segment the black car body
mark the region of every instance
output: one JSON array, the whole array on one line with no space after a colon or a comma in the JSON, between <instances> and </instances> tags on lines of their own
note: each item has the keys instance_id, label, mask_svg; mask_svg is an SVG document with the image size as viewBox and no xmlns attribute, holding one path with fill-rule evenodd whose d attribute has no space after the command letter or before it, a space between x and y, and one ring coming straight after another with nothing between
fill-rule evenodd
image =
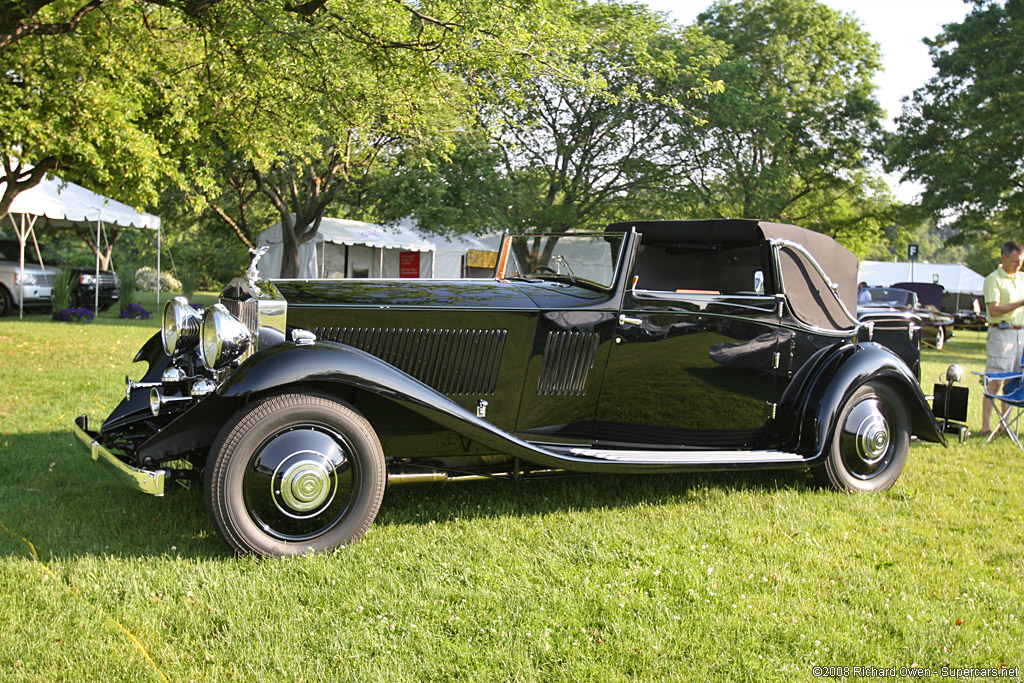
<instances>
[{"instance_id":1,"label":"black car body","mask_svg":"<svg viewBox=\"0 0 1024 683\"><path fill-rule=\"evenodd\" d=\"M923 303L917 291L897 286L889 287L867 287L872 301L859 304L859 309L862 313L868 311L903 311L911 313L919 318L922 329L921 340L940 350L944 347L945 341L953 335L954 325L954 316L941 312L934 302L941 304L941 286L924 283L900 283L904 285L912 285L926 292L931 303ZM934 291L928 288L938 287L937 299Z\"/></svg>"},{"instance_id":2,"label":"black car body","mask_svg":"<svg viewBox=\"0 0 1024 683\"><path fill-rule=\"evenodd\" d=\"M811 467L821 482L841 490L880 490L891 486L904 466L911 436L945 443L911 369L888 348L856 339L863 326L849 313L855 299L856 257L824 235L791 226L747 220L633 222L614 224L601 234L506 237L494 280L258 281L253 266L247 280L236 280L199 321L183 301L168 303L163 328L135 356L150 366L139 382L128 381L125 399L94 433L84 415L75 422L77 436L136 487L157 494L173 478L202 478L209 513L222 536L238 551L283 555L336 546L360 538L377 512L386 484L539 475L566 472L616 473Z\"/></svg>"}]
</instances>

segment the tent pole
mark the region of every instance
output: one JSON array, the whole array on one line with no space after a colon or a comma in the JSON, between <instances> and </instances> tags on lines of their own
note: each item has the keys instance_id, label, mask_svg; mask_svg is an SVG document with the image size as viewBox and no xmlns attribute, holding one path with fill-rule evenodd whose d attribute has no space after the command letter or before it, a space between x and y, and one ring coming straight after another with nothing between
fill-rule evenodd
<instances>
[{"instance_id":1,"label":"tent pole","mask_svg":"<svg viewBox=\"0 0 1024 683\"><path fill-rule=\"evenodd\" d=\"M25 214L22 214L21 219L22 224L20 231L15 223L16 230L19 236L20 254L20 271L19 282L20 286L19 307L19 320L23 320L24 296L24 282L25 278L24 265L24 254L25 244L27 240L27 232L25 228Z\"/></svg>"},{"instance_id":2,"label":"tent pole","mask_svg":"<svg viewBox=\"0 0 1024 683\"><path fill-rule=\"evenodd\" d=\"M156 303L156 307L158 314L160 311L160 301L161 279L161 257L162 235L162 226L157 226L158 236L157 267Z\"/></svg>"},{"instance_id":3,"label":"tent pole","mask_svg":"<svg viewBox=\"0 0 1024 683\"><path fill-rule=\"evenodd\" d=\"M96 247L95 273L94 288L94 307L93 311L94 317L98 315L99 281L100 259L99 253L101 248L100 235L102 227L102 213L97 220Z\"/></svg>"}]
</instances>

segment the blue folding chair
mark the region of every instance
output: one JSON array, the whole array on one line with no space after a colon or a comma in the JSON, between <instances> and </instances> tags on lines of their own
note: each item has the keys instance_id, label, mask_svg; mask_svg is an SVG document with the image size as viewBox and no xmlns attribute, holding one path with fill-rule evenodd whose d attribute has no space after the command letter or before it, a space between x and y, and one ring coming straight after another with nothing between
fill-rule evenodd
<instances>
[{"instance_id":1,"label":"blue folding chair","mask_svg":"<svg viewBox=\"0 0 1024 683\"><path fill-rule=\"evenodd\" d=\"M1002 429L1020 449L1024 450L1019 437L1019 424L1024 403L1024 371L993 373L973 371L980 376L983 389L984 400L990 401L999 420L999 424L994 427L985 443L990 443L997 434ZM989 381L998 380L1004 381L999 393L990 393L988 389Z\"/></svg>"}]
</instances>

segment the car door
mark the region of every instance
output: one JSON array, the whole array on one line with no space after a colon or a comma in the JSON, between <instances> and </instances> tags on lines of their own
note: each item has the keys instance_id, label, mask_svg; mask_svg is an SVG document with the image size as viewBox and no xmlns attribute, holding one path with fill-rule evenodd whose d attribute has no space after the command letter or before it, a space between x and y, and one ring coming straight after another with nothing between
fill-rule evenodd
<instances>
[{"instance_id":1,"label":"car door","mask_svg":"<svg viewBox=\"0 0 1024 683\"><path fill-rule=\"evenodd\" d=\"M784 385L779 377L779 341L781 298L765 292L762 249L753 247L725 252L675 253L653 247L638 255L634 287L623 297L596 412L595 442L706 447L755 444L773 413ZM672 267L650 267L652 261L673 262ZM714 273L708 281L701 280L701 272ZM648 288L641 287L646 279L651 281Z\"/></svg>"}]
</instances>

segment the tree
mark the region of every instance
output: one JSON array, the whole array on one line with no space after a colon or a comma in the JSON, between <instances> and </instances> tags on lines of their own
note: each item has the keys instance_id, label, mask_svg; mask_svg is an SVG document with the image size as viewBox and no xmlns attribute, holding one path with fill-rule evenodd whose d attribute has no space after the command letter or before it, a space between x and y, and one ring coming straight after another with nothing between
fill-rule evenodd
<instances>
[{"instance_id":1,"label":"tree","mask_svg":"<svg viewBox=\"0 0 1024 683\"><path fill-rule=\"evenodd\" d=\"M203 89L208 95L199 116L203 133L200 149L190 162L192 182L205 203L243 229L223 207L226 188L239 197L238 186L224 188L222 166L209 161L222 158L234 169L244 164L261 199L274 205L283 227L283 277L293 276L298 270L298 246L312 238L328 205L359 206L367 190L385 168L387 161L421 146L451 146L450 138L465 126L458 113L468 111L474 92L460 76L465 72L524 73L553 62L554 54L547 41L556 32L557 16L540 3L514 7L496 6L479 0L435 3L429 15L420 5L349 0L311 17L297 17L282 3L266 3L248 14L210 11L211 29L206 45Z\"/></svg>"},{"instance_id":2,"label":"tree","mask_svg":"<svg viewBox=\"0 0 1024 683\"><path fill-rule=\"evenodd\" d=\"M59 172L67 179L79 182L88 188L137 206L155 201L160 181L175 169L162 153L171 139L192 134L185 114L193 99L182 78L171 78L188 60L181 44L189 38L177 23L177 12L129 2L106 0L103 12L90 12L81 17L70 32L26 34L0 52L0 156L4 177L0 181L0 221L5 217L16 195L38 183L45 175ZM42 21L71 3L55 2L38 12Z\"/></svg>"},{"instance_id":3,"label":"tree","mask_svg":"<svg viewBox=\"0 0 1024 683\"><path fill-rule=\"evenodd\" d=\"M889 167L902 170L904 180L921 182L925 187L921 204L929 213L952 216L968 242L991 236L1019 239L1024 216L1024 55L1024 1L972 0L974 8L962 22L950 24L935 38L927 41L937 73L925 86L914 93L898 120L898 130L889 140Z\"/></svg>"},{"instance_id":4,"label":"tree","mask_svg":"<svg viewBox=\"0 0 1024 683\"><path fill-rule=\"evenodd\" d=\"M749 217L797 223L832 235L849 244L871 242L888 220L887 212L892 202L883 186L869 171L872 144L880 136L882 111L873 95L873 78L879 67L879 51L855 20L813 0L742 0L717 3L698 17L695 25L711 37L729 45L729 50L710 75L726 84L723 92L694 103L705 125L684 130L677 142L687 183L681 198L687 214Z\"/></svg>"},{"instance_id":5,"label":"tree","mask_svg":"<svg viewBox=\"0 0 1024 683\"><path fill-rule=\"evenodd\" d=\"M571 50L568 58L579 68L578 77L567 79L546 74L511 80L493 90L492 96L481 103L479 119L483 128L492 132L496 145L487 152L498 151L500 171L509 184L504 191L508 199L507 227L520 231L535 228L553 232L598 225L627 213L638 197L646 197L651 206L670 197L678 170L673 161L672 131L693 122L692 103L722 87L708 78L708 70L716 61L719 47L694 30L679 30L663 16L639 5L612 2L590 5L579 3L571 17L576 30L587 36L587 41Z\"/></svg>"}]
</instances>

